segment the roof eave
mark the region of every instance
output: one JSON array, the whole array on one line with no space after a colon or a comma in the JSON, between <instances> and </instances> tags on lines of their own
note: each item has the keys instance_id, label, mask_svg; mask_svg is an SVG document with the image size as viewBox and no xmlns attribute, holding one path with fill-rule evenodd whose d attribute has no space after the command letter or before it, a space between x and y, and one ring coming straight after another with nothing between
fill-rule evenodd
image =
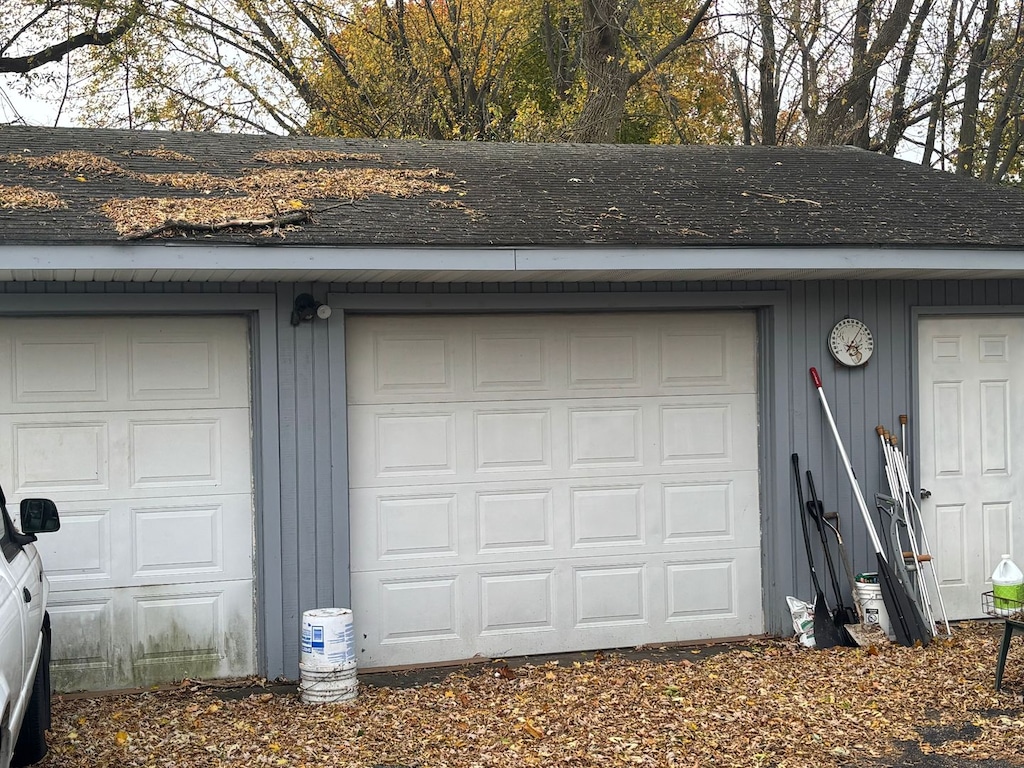
<instances>
[{"instance_id":1,"label":"roof eave","mask_svg":"<svg viewBox=\"0 0 1024 768\"><path fill-rule=\"evenodd\" d=\"M735 247L474 247L470 248L285 246L257 247L173 242L165 244L89 245L0 245L0 280L88 282L102 281L137 282L467 282L634 281L880 279L980 279L1024 277L1024 245L1015 248L899 247L863 246L795 247L767 246Z\"/></svg>"}]
</instances>

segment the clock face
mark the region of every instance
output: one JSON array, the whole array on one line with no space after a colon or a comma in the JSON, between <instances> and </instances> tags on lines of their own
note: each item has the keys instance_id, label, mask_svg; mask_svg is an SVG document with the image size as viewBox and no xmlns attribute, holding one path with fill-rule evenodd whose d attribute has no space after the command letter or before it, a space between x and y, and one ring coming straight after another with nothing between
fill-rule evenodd
<instances>
[{"instance_id":1,"label":"clock face","mask_svg":"<svg viewBox=\"0 0 1024 768\"><path fill-rule=\"evenodd\" d=\"M832 330L829 337L830 350L836 361L843 365L853 367L865 364L872 354L874 344L871 332L862 321L851 318L845 318L837 323Z\"/></svg>"}]
</instances>

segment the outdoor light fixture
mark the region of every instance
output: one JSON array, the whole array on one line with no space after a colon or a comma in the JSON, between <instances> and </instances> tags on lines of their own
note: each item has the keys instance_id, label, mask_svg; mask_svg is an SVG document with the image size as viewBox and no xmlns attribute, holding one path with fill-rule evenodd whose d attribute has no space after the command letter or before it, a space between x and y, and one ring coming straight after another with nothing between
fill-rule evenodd
<instances>
[{"instance_id":1,"label":"outdoor light fixture","mask_svg":"<svg viewBox=\"0 0 1024 768\"><path fill-rule=\"evenodd\" d=\"M296 326L303 322L310 322L315 318L326 319L331 316L332 310L328 305L318 301L310 294L304 293L297 296L294 301L293 309L291 315L291 325Z\"/></svg>"}]
</instances>

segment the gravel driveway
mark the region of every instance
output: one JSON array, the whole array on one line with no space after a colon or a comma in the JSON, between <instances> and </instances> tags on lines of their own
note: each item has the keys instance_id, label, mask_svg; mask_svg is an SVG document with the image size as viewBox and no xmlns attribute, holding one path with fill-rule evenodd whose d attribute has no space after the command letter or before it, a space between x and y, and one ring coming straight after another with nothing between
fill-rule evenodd
<instances>
[{"instance_id":1,"label":"gravel driveway","mask_svg":"<svg viewBox=\"0 0 1024 768\"><path fill-rule=\"evenodd\" d=\"M291 687L251 681L238 690L188 681L175 689L120 696L66 697L55 702L50 754L41 765L45 768L279 766L307 768L398 766L441 768L520 768L524 766L832 766L875 768L886 766L1024 766L1024 645L1015 639L1001 693L994 690L994 666L1003 624L979 623L959 626L951 639L937 641L928 648L902 648L888 643L861 649L806 650L789 640L749 643L713 653L701 648L675 648L652 653L588 654L516 665L492 662L441 674L363 675L358 699L350 704L304 705Z\"/></svg>"}]
</instances>

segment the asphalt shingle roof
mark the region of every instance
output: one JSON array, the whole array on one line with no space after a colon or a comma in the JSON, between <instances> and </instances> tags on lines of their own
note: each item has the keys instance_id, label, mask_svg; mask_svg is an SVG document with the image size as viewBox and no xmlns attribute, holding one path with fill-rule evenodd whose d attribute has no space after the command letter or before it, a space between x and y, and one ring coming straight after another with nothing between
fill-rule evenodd
<instances>
[{"instance_id":1,"label":"asphalt shingle roof","mask_svg":"<svg viewBox=\"0 0 1024 768\"><path fill-rule=\"evenodd\" d=\"M252 227L186 235L189 241L246 243L258 245L427 246L814 246L1021 247L1024 243L1024 191L985 184L849 147L802 148L464 143L303 138L205 133L140 132L0 126L0 192L27 189L55 194L64 207L6 207L0 194L0 244L119 243L120 233L102 207L113 198L131 204L145 198L197 200L201 209L247 193L217 179L249 179L246 191L261 188L266 171L304 172L306 187L294 187L281 197L293 206L312 206L311 219L278 235ZM328 171L412 171L428 188L401 197L377 193L353 200L322 185L320 194L306 194ZM25 161L73 150L116 163L115 172L37 166ZM353 158L326 157L314 162L256 160L256 154L279 150L344 153ZM183 189L172 178L192 175ZM164 237L150 237L140 242L165 243Z\"/></svg>"}]
</instances>

